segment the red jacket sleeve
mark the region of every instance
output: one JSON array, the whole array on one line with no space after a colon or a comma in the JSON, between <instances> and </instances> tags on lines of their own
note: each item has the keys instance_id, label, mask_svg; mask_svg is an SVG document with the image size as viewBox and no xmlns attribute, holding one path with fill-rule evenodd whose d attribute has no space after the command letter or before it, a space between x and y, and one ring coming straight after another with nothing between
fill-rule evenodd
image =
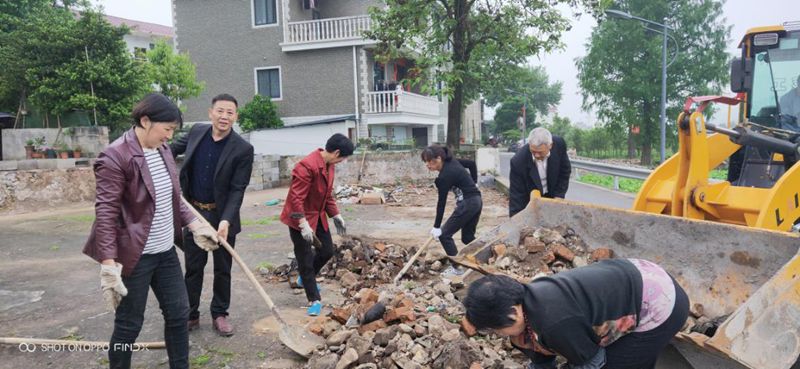
<instances>
[{"instance_id":1,"label":"red jacket sleeve","mask_svg":"<svg viewBox=\"0 0 800 369\"><path fill-rule=\"evenodd\" d=\"M288 196L290 200L288 204L291 218L298 221L305 218L305 214L304 203L310 190L312 177L312 174L308 168L301 163L298 163L292 171L292 178Z\"/></svg>"},{"instance_id":2,"label":"red jacket sleeve","mask_svg":"<svg viewBox=\"0 0 800 369\"><path fill-rule=\"evenodd\" d=\"M333 217L339 214L339 211L336 202L334 192L333 194L334 190L332 188L331 193L327 194L326 207L325 206L326 212L326 213L329 217Z\"/></svg>"}]
</instances>

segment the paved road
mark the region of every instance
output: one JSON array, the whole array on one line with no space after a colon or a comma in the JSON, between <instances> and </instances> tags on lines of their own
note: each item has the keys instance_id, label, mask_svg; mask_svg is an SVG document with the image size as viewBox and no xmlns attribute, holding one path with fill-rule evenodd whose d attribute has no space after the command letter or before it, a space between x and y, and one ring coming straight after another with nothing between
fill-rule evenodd
<instances>
[{"instance_id":1,"label":"paved road","mask_svg":"<svg viewBox=\"0 0 800 369\"><path fill-rule=\"evenodd\" d=\"M597 186L589 185L571 180L566 199L571 200L618 208L629 208L633 205L634 195L610 190ZM502 176L508 178L510 171L510 160L514 153L508 152L500 152L500 171Z\"/></svg>"}]
</instances>

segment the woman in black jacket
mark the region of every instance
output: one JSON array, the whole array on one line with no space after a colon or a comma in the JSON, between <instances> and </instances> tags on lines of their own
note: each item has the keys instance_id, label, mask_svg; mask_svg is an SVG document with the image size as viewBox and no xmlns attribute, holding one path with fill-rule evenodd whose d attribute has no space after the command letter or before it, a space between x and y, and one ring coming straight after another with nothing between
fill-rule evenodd
<instances>
[{"instance_id":1,"label":"woman in black jacket","mask_svg":"<svg viewBox=\"0 0 800 369\"><path fill-rule=\"evenodd\" d=\"M430 232L433 237L439 239L448 256L455 256L458 252L452 236L461 229L462 241L466 245L475 239L475 233L482 209L481 193L476 186L475 181L458 160L454 160L447 148L436 145L432 145L423 150L421 158L429 170L440 172L435 181L438 192L438 198L434 225ZM442 227L442 221L448 193L453 192L456 202L456 209ZM451 266L443 273L459 275L464 272Z\"/></svg>"}]
</instances>

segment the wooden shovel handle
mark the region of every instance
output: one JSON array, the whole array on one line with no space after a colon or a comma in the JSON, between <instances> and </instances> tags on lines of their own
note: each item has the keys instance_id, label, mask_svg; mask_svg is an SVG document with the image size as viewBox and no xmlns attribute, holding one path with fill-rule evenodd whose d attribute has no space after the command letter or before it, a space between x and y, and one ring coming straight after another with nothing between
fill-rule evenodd
<instances>
[{"instance_id":1,"label":"wooden shovel handle","mask_svg":"<svg viewBox=\"0 0 800 369\"><path fill-rule=\"evenodd\" d=\"M414 254L395 277L393 281L396 284L404 273L405 274L414 262L429 245L434 239L434 237L430 236L423 246Z\"/></svg>"},{"instance_id":2,"label":"wooden shovel handle","mask_svg":"<svg viewBox=\"0 0 800 369\"><path fill-rule=\"evenodd\" d=\"M220 238L219 243L230 253L233 258L245 273L248 278L255 287L259 294L266 303L268 307L277 320L283 325L287 325L280 315L274 303L245 263L225 239ZM216 231L214 228L185 198L181 197L183 203L198 219L200 221L207 225Z\"/></svg>"}]
</instances>

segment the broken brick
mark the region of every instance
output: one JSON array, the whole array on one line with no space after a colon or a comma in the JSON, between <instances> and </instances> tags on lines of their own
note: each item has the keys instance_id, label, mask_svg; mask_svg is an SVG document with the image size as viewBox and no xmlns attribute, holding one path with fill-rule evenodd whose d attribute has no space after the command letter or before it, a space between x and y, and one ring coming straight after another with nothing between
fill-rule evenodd
<instances>
[{"instance_id":1,"label":"broken brick","mask_svg":"<svg viewBox=\"0 0 800 369\"><path fill-rule=\"evenodd\" d=\"M575 253L571 250L562 244L557 244L553 250L555 254L556 255L561 258L568 261L572 262L575 257Z\"/></svg>"},{"instance_id":2,"label":"broken brick","mask_svg":"<svg viewBox=\"0 0 800 369\"><path fill-rule=\"evenodd\" d=\"M613 258L613 250L606 248L600 248L593 250L591 254L591 258L596 261Z\"/></svg>"},{"instance_id":3,"label":"broken brick","mask_svg":"<svg viewBox=\"0 0 800 369\"><path fill-rule=\"evenodd\" d=\"M323 336L322 335L325 329L325 324L332 319L322 316L316 318L309 323L308 327L308 331L317 335Z\"/></svg>"},{"instance_id":4,"label":"broken brick","mask_svg":"<svg viewBox=\"0 0 800 369\"><path fill-rule=\"evenodd\" d=\"M374 244L373 243L373 248L381 252L384 252L386 248L386 244L379 242Z\"/></svg>"},{"instance_id":5,"label":"broken brick","mask_svg":"<svg viewBox=\"0 0 800 369\"><path fill-rule=\"evenodd\" d=\"M371 305L378 301L379 295L375 290L368 288L362 288L356 296L356 300L361 304Z\"/></svg>"},{"instance_id":6,"label":"broken brick","mask_svg":"<svg viewBox=\"0 0 800 369\"><path fill-rule=\"evenodd\" d=\"M397 301L393 305L397 308L413 308L414 306L414 301L408 298L404 298Z\"/></svg>"},{"instance_id":7,"label":"broken brick","mask_svg":"<svg viewBox=\"0 0 800 369\"><path fill-rule=\"evenodd\" d=\"M340 308L334 307L330 317L341 324L345 324L351 315L352 313L352 306L345 306L347 307Z\"/></svg>"},{"instance_id":8,"label":"broken brick","mask_svg":"<svg viewBox=\"0 0 800 369\"><path fill-rule=\"evenodd\" d=\"M473 362L470 366L469 369L482 369L482 367L481 363L476 361L477 362Z\"/></svg>"},{"instance_id":9,"label":"broken brick","mask_svg":"<svg viewBox=\"0 0 800 369\"><path fill-rule=\"evenodd\" d=\"M524 245L529 253L536 253L545 251L545 243L533 236L529 236L524 238Z\"/></svg>"},{"instance_id":10,"label":"broken brick","mask_svg":"<svg viewBox=\"0 0 800 369\"><path fill-rule=\"evenodd\" d=\"M411 307L399 307L386 312L384 316L384 321L388 323L392 323L398 321L405 322L414 321L416 317Z\"/></svg>"},{"instance_id":11,"label":"broken brick","mask_svg":"<svg viewBox=\"0 0 800 369\"><path fill-rule=\"evenodd\" d=\"M506 252L506 245L502 244L499 244L492 246L492 250L493 254L496 258L499 258L503 256Z\"/></svg>"},{"instance_id":12,"label":"broken brick","mask_svg":"<svg viewBox=\"0 0 800 369\"><path fill-rule=\"evenodd\" d=\"M549 264L553 262L556 258L555 254L551 251L548 251L542 256L541 261L546 264Z\"/></svg>"},{"instance_id":13,"label":"broken brick","mask_svg":"<svg viewBox=\"0 0 800 369\"><path fill-rule=\"evenodd\" d=\"M382 328L386 328L387 324L382 320L377 320L372 322L365 325L360 326L358 329L359 334L363 334L367 332L372 332Z\"/></svg>"}]
</instances>

